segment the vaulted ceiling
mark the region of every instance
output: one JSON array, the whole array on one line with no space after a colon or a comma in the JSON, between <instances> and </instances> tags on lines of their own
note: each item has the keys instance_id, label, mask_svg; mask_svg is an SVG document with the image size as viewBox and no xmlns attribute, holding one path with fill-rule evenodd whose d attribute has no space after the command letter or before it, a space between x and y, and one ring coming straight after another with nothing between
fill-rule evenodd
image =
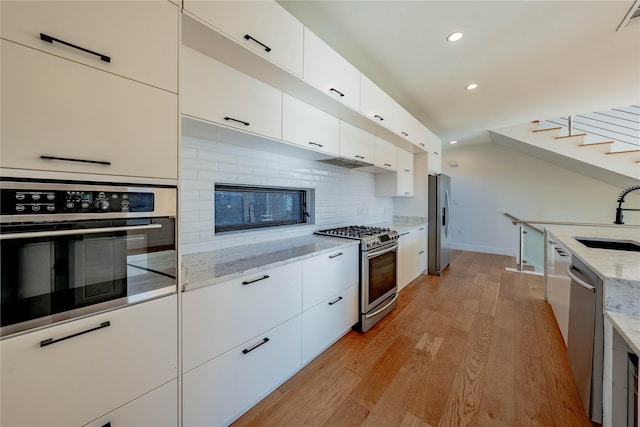
<instances>
[{"instance_id":1,"label":"vaulted ceiling","mask_svg":"<svg viewBox=\"0 0 640 427\"><path fill-rule=\"evenodd\" d=\"M443 143L456 139L462 144L489 141L488 129L534 120L601 110L640 103L640 24L616 30L634 4L632 0L584 1L373 1L316 1L280 0L282 5L400 103L442 139ZM454 43L446 41L447 35L455 31L464 32L462 40ZM479 86L471 92L464 87L473 81Z\"/></svg>"}]
</instances>

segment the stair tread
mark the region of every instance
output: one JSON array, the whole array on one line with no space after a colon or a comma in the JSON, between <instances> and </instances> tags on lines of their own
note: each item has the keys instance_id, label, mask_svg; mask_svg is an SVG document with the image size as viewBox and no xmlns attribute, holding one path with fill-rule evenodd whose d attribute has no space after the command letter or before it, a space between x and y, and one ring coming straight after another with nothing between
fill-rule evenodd
<instances>
[{"instance_id":1,"label":"stair tread","mask_svg":"<svg viewBox=\"0 0 640 427\"><path fill-rule=\"evenodd\" d=\"M581 147L596 146L607 144L612 144L615 142L611 141L604 141L602 142L591 143L585 144L580 144L577 146Z\"/></svg>"},{"instance_id":2,"label":"stair tread","mask_svg":"<svg viewBox=\"0 0 640 427\"><path fill-rule=\"evenodd\" d=\"M554 127L552 128L538 129L531 131L534 132L540 132L554 130L560 130L563 128L561 127Z\"/></svg>"},{"instance_id":3,"label":"stair tread","mask_svg":"<svg viewBox=\"0 0 640 427\"><path fill-rule=\"evenodd\" d=\"M582 137L588 135L585 133L580 133L582 134L577 134L561 136L555 137L555 139L562 139L576 137Z\"/></svg>"},{"instance_id":4,"label":"stair tread","mask_svg":"<svg viewBox=\"0 0 640 427\"><path fill-rule=\"evenodd\" d=\"M640 149L636 149L638 150L630 150L622 151L608 152L605 154L619 154L636 153L640 153Z\"/></svg>"}]
</instances>

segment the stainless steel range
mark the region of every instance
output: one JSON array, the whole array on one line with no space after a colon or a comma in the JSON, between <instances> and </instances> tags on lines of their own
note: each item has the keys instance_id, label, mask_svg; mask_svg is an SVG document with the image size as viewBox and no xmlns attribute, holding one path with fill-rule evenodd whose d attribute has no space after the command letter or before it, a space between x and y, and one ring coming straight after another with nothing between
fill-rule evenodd
<instances>
[{"instance_id":1,"label":"stainless steel range","mask_svg":"<svg viewBox=\"0 0 640 427\"><path fill-rule=\"evenodd\" d=\"M337 228L320 230L315 234L359 240L360 242L360 318L358 329L365 332L392 310L396 306L397 296L397 267L398 233L394 230L387 228L367 226L349 226Z\"/></svg>"}]
</instances>

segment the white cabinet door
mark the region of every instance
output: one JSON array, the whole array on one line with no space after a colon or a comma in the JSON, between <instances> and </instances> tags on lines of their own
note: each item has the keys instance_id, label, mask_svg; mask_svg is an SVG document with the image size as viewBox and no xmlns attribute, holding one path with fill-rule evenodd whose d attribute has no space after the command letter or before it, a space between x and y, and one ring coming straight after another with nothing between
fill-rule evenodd
<instances>
[{"instance_id":1,"label":"white cabinet door","mask_svg":"<svg viewBox=\"0 0 640 427\"><path fill-rule=\"evenodd\" d=\"M347 289L335 294L302 314L302 358L303 366L351 329L358 321L358 284L356 283Z\"/></svg>"},{"instance_id":2,"label":"white cabinet door","mask_svg":"<svg viewBox=\"0 0 640 427\"><path fill-rule=\"evenodd\" d=\"M296 262L254 274L216 284L184 293L182 298L183 362L184 373L251 338L263 331L273 327L301 313L302 291L302 262Z\"/></svg>"},{"instance_id":3,"label":"white cabinet door","mask_svg":"<svg viewBox=\"0 0 640 427\"><path fill-rule=\"evenodd\" d=\"M13 427L54 425L67 426L83 425L176 378L177 374L177 297L175 295L92 316L0 341L1 386L0 401L2 408L0 424Z\"/></svg>"},{"instance_id":4,"label":"white cabinet door","mask_svg":"<svg viewBox=\"0 0 640 427\"><path fill-rule=\"evenodd\" d=\"M421 226L401 233L399 240L399 257L398 288L402 289L419 276L427 268L427 233L426 226Z\"/></svg>"},{"instance_id":5,"label":"white cabinet door","mask_svg":"<svg viewBox=\"0 0 640 427\"><path fill-rule=\"evenodd\" d=\"M547 297L548 301L551 306L566 346L568 343L569 311L571 288L571 281L566 272L566 270L571 263L571 255L569 251L560 244L556 242L552 246L553 254L553 269L550 273L549 282L547 288Z\"/></svg>"},{"instance_id":6,"label":"white cabinet door","mask_svg":"<svg viewBox=\"0 0 640 427\"><path fill-rule=\"evenodd\" d=\"M442 170L441 159L441 155L439 150L437 151L428 151L428 172L431 174L440 174Z\"/></svg>"},{"instance_id":7,"label":"white cabinet door","mask_svg":"<svg viewBox=\"0 0 640 427\"><path fill-rule=\"evenodd\" d=\"M81 63L177 93L177 77L178 25L179 11L167 1L1 1L1 38L8 40ZM39 77L68 90L73 83L55 80L56 76L51 76L46 68L38 68ZM95 99L100 95L94 93ZM67 45L72 44L80 48Z\"/></svg>"},{"instance_id":8,"label":"white cabinet door","mask_svg":"<svg viewBox=\"0 0 640 427\"><path fill-rule=\"evenodd\" d=\"M86 427L129 427L133 426L174 427L178 426L178 396L177 379L176 379L105 415L86 425Z\"/></svg>"},{"instance_id":9,"label":"white cabinet door","mask_svg":"<svg viewBox=\"0 0 640 427\"><path fill-rule=\"evenodd\" d=\"M380 124L388 128L393 130L397 127L394 119L393 108L394 100L374 83L364 75L361 75L361 89L360 112L368 116Z\"/></svg>"},{"instance_id":10,"label":"white cabinet door","mask_svg":"<svg viewBox=\"0 0 640 427\"><path fill-rule=\"evenodd\" d=\"M414 157L413 153L411 153L402 149L398 148L397 152L398 164L398 171L401 172L414 174Z\"/></svg>"},{"instance_id":11,"label":"white cabinet door","mask_svg":"<svg viewBox=\"0 0 640 427\"><path fill-rule=\"evenodd\" d=\"M404 109L400 104L393 100L392 106L393 110L393 122L395 126L392 130L406 139L412 143L417 138L414 120L413 116Z\"/></svg>"},{"instance_id":12,"label":"white cabinet door","mask_svg":"<svg viewBox=\"0 0 640 427\"><path fill-rule=\"evenodd\" d=\"M181 50L181 114L210 121L241 130L267 136L276 139L282 139L282 92L190 48L183 46Z\"/></svg>"},{"instance_id":13,"label":"white cabinet door","mask_svg":"<svg viewBox=\"0 0 640 427\"><path fill-rule=\"evenodd\" d=\"M360 72L311 31L305 27L304 32L304 80L311 85L328 95L357 111L360 105Z\"/></svg>"},{"instance_id":14,"label":"white cabinet door","mask_svg":"<svg viewBox=\"0 0 640 427\"><path fill-rule=\"evenodd\" d=\"M298 316L275 328L259 335L215 359L200 366L184 375L183 380L183 427L221 426L229 424L294 373L301 368L301 320ZM233 324L226 323L220 326L232 328Z\"/></svg>"},{"instance_id":15,"label":"white cabinet door","mask_svg":"<svg viewBox=\"0 0 640 427\"><path fill-rule=\"evenodd\" d=\"M308 149L334 155L339 155L340 143L340 136L339 119L286 94L283 94L283 112L282 139Z\"/></svg>"},{"instance_id":16,"label":"white cabinet door","mask_svg":"<svg viewBox=\"0 0 640 427\"><path fill-rule=\"evenodd\" d=\"M244 46L301 77L303 73L303 25L285 9L274 1L221 1L185 0L184 5L185 10L193 14Z\"/></svg>"},{"instance_id":17,"label":"white cabinet door","mask_svg":"<svg viewBox=\"0 0 640 427\"><path fill-rule=\"evenodd\" d=\"M359 245L355 245L303 260L303 310L306 310L338 292L347 288L359 282Z\"/></svg>"},{"instance_id":18,"label":"white cabinet door","mask_svg":"<svg viewBox=\"0 0 640 427\"><path fill-rule=\"evenodd\" d=\"M392 171L398 170L398 147L379 137L375 137L375 158L374 165L380 168Z\"/></svg>"},{"instance_id":19,"label":"white cabinet door","mask_svg":"<svg viewBox=\"0 0 640 427\"><path fill-rule=\"evenodd\" d=\"M375 143L373 135L363 130L344 121L340 121L340 155L349 158L356 160L373 164L374 163Z\"/></svg>"},{"instance_id":20,"label":"white cabinet door","mask_svg":"<svg viewBox=\"0 0 640 427\"><path fill-rule=\"evenodd\" d=\"M122 175L134 177L177 178L177 95L145 85L9 42L2 40L1 161L2 167L12 168L87 173L98 175ZM40 156L51 156L59 159L44 159Z\"/></svg>"}]
</instances>

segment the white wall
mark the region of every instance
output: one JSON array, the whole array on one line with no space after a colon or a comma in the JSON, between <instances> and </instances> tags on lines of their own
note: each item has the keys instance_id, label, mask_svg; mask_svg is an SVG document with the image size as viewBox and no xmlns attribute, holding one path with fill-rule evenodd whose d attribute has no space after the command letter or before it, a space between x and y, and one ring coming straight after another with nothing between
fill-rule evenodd
<instances>
[{"instance_id":1,"label":"white wall","mask_svg":"<svg viewBox=\"0 0 640 427\"><path fill-rule=\"evenodd\" d=\"M443 152L442 173L452 176L452 246L457 249L509 255L515 255L518 251L518 229L502 213L507 212L521 219L555 221L571 221L605 223L611 224L615 218L616 199L623 189L615 187L500 145L489 143L477 145L449 148ZM627 213L625 219L627 223L640 223L640 215L633 217L634 213ZM460 166L454 169L447 164L454 159Z\"/></svg>"},{"instance_id":2,"label":"white wall","mask_svg":"<svg viewBox=\"0 0 640 427\"><path fill-rule=\"evenodd\" d=\"M180 217L181 247L185 254L313 233L316 229L340 225L366 224L391 221L393 216L393 198L375 198L375 179L373 174L353 169L348 169L323 163L237 146L231 141L213 141L183 136L181 150L181 174L180 185L181 213ZM215 235L214 230L214 182L315 188L315 224L307 226L290 226Z\"/></svg>"}]
</instances>

